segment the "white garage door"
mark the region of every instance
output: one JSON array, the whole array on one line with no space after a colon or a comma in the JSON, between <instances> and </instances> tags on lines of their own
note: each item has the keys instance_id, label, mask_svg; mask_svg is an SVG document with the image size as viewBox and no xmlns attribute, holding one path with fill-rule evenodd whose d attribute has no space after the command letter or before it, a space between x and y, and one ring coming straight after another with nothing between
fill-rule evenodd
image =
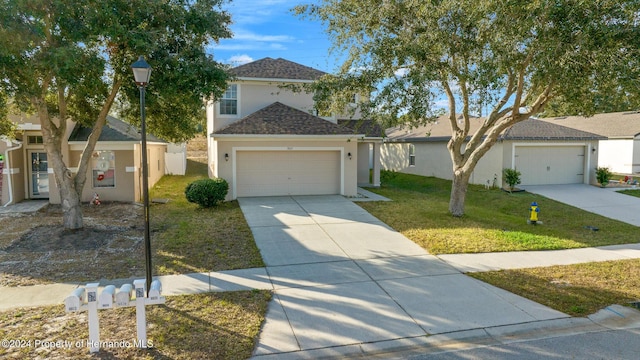
<instances>
[{"instance_id":1,"label":"white garage door","mask_svg":"<svg viewBox=\"0 0 640 360\"><path fill-rule=\"evenodd\" d=\"M522 185L570 184L584 182L585 154L585 146L550 146L546 147L536 146L517 146L515 149L515 161L516 169L521 172L521 179Z\"/></svg>"},{"instance_id":2,"label":"white garage door","mask_svg":"<svg viewBox=\"0 0 640 360\"><path fill-rule=\"evenodd\" d=\"M238 151L236 159L236 195L240 197L263 196L299 195L313 195L340 194L340 151Z\"/></svg>"}]
</instances>

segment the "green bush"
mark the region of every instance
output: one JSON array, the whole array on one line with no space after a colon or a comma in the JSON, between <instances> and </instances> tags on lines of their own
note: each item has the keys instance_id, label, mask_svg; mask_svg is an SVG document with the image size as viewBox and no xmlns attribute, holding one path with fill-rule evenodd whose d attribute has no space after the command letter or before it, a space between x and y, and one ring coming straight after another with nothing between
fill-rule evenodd
<instances>
[{"instance_id":1,"label":"green bush","mask_svg":"<svg viewBox=\"0 0 640 360\"><path fill-rule=\"evenodd\" d=\"M381 170L380 173L380 178L381 184L385 184L392 181L393 180L398 176L398 172L394 170Z\"/></svg>"},{"instance_id":2,"label":"green bush","mask_svg":"<svg viewBox=\"0 0 640 360\"><path fill-rule=\"evenodd\" d=\"M213 179L205 179L197 180L187 185L185 192L187 201L194 203L206 208L214 206L219 202L223 202L228 192L229 186L226 180L219 178L215 178Z\"/></svg>"},{"instance_id":3,"label":"green bush","mask_svg":"<svg viewBox=\"0 0 640 360\"><path fill-rule=\"evenodd\" d=\"M521 178L520 180L521 173L515 169L506 168L504 169L503 170L503 174L505 183L509 186L509 190L513 192L515 185L521 184Z\"/></svg>"},{"instance_id":4,"label":"green bush","mask_svg":"<svg viewBox=\"0 0 640 360\"><path fill-rule=\"evenodd\" d=\"M609 169L608 167L597 167L596 170L596 176L598 183L600 183L603 187L607 185L611 179L613 175L613 174Z\"/></svg>"}]
</instances>

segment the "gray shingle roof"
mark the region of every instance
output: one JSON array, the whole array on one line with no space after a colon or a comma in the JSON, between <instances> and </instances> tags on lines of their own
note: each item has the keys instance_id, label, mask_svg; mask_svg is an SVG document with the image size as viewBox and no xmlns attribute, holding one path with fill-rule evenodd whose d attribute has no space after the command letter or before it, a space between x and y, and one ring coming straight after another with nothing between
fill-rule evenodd
<instances>
[{"instance_id":1,"label":"gray shingle roof","mask_svg":"<svg viewBox=\"0 0 640 360\"><path fill-rule=\"evenodd\" d=\"M124 142L129 141L136 142L141 141L142 137L137 128L131 125L111 116L108 116L106 125L104 126L99 138L98 141L122 141ZM81 124L77 124L69 137L68 141L87 141L92 129L89 127L82 126ZM156 142L166 142L148 133L147 134L147 141Z\"/></svg>"},{"instance_id":2,"label":"gray shingle roof","mask_svg":"<svg viewBox=\"0 0 640 360\"><path fill-rule=\"evenodd\" d=\"M501 135L501 139L510 140L588 140L605 139L601 135L564 126L537 119L527 119L510 127ZM408 142L431 141L448 141L451 137L451 133L449 121L446 117L441 117L436 122L415 128L408 128L396 127L387 129L386 133L390 141ZM482 124L485 118L470 118L470 134L474 134Z\"/></svg>"},{"instance_id":3,"label":"gray shingle roof","mask_svg":"<svg viewBox=\"0 0 640 360\"><path fill-rule=\"evenodd\" d=\"M384 137L385 135L384 131L377 121L371 120L367 120L359 119L361 120L343 119L339 119L338 122L339 125L352 129L354 133L359 134L365 134L366 137Z\"/></svg>"},{"instance_id":4,"label":"gray shingle roof","mask_svg":"<svg viewBox=\"0 0 640 360\"><path fill-rule=\"evenodd\" d=\"M352 129L344 127L302 111L283 104L278 101L266 107L257 111L234 123L213 133L220 135L224 134L247 135L347 135L354 134Z\"/></svg>"},{"instance_id":5,"label":"gray shingle roof","mask_svg":"<svg viewBox=\"0 0 640 360\"><path fill-rule=\"evenodd\" d=\"M527 119L512 126L504 132L501 138L507 140L588 140L605 139L605 137L592 133L571 128L564 126L535 119Z\"/></svg>"},{"instance_id":6,"label":"gray shingle roof","mask_svg":"<svg viewBox=\"0 0 640 360\"><path fill-rule=\"evenodd\" d=\"M575 116L571 116L551 118L545 118L539 119L547 122L577 129L609 137L633 137L640 134L640 112L634 111L623 112L596 114L591 117Z\"/></svg>"},{"instance_id":7,"label":"gray shingle roof","mask_svg":"<svg viewBox=\"0 0 640 360\"><path fill-rule=\"evenodd\" d=\"M257 78L309 80L315 80L326 74L322 71L280 58L274 59L268 57L236 67L229 72L238 77Z\"/></svg>"}]
</instances>

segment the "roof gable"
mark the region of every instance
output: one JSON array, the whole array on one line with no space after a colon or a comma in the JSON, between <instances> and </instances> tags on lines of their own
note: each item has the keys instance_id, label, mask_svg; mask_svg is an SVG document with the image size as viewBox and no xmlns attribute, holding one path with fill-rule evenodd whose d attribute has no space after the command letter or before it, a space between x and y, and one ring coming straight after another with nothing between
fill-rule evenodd
<instances>
[{"instance_id":1,"label":"roof gable","mask_svg":"<svg viewBox=\"0 0 640 360\"><path fill-rule=\"evenodd\" d=\"M354 134L351 129L336 124L305 112L283 104L278 101L249 115L244 118L221 129L212 134L258 135L345 135Z\"/></svg>"},{"instance_id":2,"label":"roof gable","mask_svg":"<svg viewBox=\"0 0 640 360\"><path fill-rule=\"evenodd\" d=\"M315 80L326 74L322 71L280 58L274 59L268 57L230 69L230 73L238 77L257 78L282 79L305 80Z\"/></svg>"}]
</instances>

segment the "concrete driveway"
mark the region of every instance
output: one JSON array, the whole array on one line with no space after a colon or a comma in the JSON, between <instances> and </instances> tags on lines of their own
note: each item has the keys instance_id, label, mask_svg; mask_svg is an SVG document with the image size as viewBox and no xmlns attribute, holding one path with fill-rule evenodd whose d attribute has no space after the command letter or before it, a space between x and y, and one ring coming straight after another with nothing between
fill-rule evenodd
<instances>
[{"instance_id":1,"label":"concrete driveway","mask_svg":"<svg viewBox=\"0 0 640 360\"><path fill-rule=\"evenodd\" d=\"M548 198L594 213L613 219L628 223L636 226L640 226L640 198L618 193L614 190L623 190L614 188L601 188L585 184L569 184L567 185L550 185L528 186L518 186L528 192L539 194Z\"/></svg>"},{"instance_id":2,"label":"concrete driveway","mask_svg":"<svg viewBox=\"0 0 640 360\"><path fill-rule=\"evenodd\" d=\"M468 277L415 244L342 196L296 196L264 198L241 198L239 203L266 264L266 270L275 291L254 355L260 358L288 358L335 356L357 349L366 353L382 349L404 346L425 340L427 334L441 334L469 330L472 337L475 330L486 335L485 328L528 323L569 317L562 313Z\"/></svg>"}]
</instances>

